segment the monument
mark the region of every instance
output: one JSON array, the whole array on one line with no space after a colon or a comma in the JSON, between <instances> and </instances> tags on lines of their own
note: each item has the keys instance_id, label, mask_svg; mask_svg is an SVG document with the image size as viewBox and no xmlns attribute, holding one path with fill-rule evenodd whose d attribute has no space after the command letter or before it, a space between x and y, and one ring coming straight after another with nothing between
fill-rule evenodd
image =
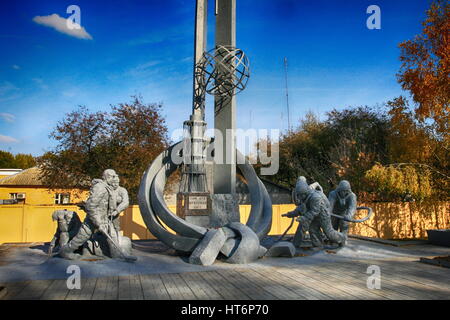
<instances>
[{"instance_id":1,"label":"monument","mask_svg":"<svg viewBox=\"0 0 450 320\"><path fill-rule=\"evenodd\" d=\"M211 266L217 258L223 258L226 262L241 264L251 262L263 256L295 256L295 246L303 242L305 234L309 234L313 247L321 247L325 239L343 247L347 238L348 222L359 222L367 220L371 214L370 208L356 207L356 198L351 191L349 183L344 181L328 200L318 182L308 186L305 177L300 177L293 195L296 210L284 215L301 222L293 243L278 241L268 250L259 243L269 233L272 223L272 204L266 188L256 174L254 168L236 148L236 94L245 89L250 76L249 61L243 50L236 47L236 0L215 0L216 27L215 34L215 47L207 52L207 22L208 0L196 0L192 113L188 121L184 121L184 138L160 154L150 165L142 177L138 196L140 211L148 230L166 245L180 253L190 255L189 263ZM59 254L66 259L77 259L87 255L118 258L135 262L135 257L130 256L131 240L119 235L118 214L128 206L128 195L126 190L119 186L119 179L114 170L106 170L102 179L94 179L90 196L84 208L87 214L85 221L75 230L68 225L74 214L56 213L54 219L59 221L52 248L59 242L60 246ZM235 190L237 169L242 174L248 186L251 202L251 210L246 224L241 223L237 196ZM176 215L169 210L164 200L164 189L167 180L179 168L181 172L180 188L177 197ZM214 95L214 138L207 138L205 134L207 125L205 120L206 94ZM354 211L366 209L370 213L365 219L353 220Z\"/></svg>"},{"instance_id":2,"label":"monument","mask_svg":"<svg viewBox=\"0 0 450 320\"><path fill-rule=\"evenodd\" d=\"M236 123L236 93L245 89L249 76L249 67L248 60L244 52L236 47L236 0L217 0L215 4L216 25L214 49L206 51L207 17L207 0L197 0L196 5L195 34L195 42L192 115L184 124L185 135L182 142L176 143L158 156L149 167L142 177L138 199L141 213L148 230L165 244L179 252L189 254L191 263L206 265L212 264L220 255L229 263L248 263L264 255L266 249L260 245L260 240L268 234L272 223L272 204L266 189L256 174L252 166L236 149L235 135ZM240 223L237 199L235 192L236 170L240 170L248 184L251 198L251 209L249 219L245 225ZM166 180L177 168L181 168L182 174L179 192L177 196L177 216L169 210L163 199L163 191ZM215 138L210 140L205 137L205 97L207 93L214 96L214 114ZM211 178L213 183L208 183L207 166L208 156L213 161Z\"/></svg>"},{"instance_id":3,"label":"monument","mask_svg":"<svg viewBox=\"0 0 450 320\"><path fill-rule=\"evenodd\" d=\"M89 196L85 203L79 205L86 213L86 217L82 224L75 212L63 210L55 211L52 216L53 220L58 222L58 226L54 237L50 245L49 256L53 256L53 249L59 244L59 255L64 258L72 260L107 258L113 258L122 259L128 262L136 261L136 257L131 256L131 240L127 237L121 236L120 231L119 214L129 206L128 191L119 185L120 180L115 171L111 169L106 169L103 174L102 179L93 179Z\"/></svg>"}]
</instances>

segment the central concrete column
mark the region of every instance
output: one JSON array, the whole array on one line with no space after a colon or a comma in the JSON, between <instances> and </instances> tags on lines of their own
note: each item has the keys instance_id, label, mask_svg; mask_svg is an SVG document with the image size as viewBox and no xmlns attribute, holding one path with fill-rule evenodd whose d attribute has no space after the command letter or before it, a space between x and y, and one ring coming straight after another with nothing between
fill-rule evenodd
<instances>
[{"instance_id":1,"label":"central concrete column","mask_svg":"<svg viewBox=\"0 0 450 320\"><path fill-rule=\"evenodd\" d=\"M236 176L236 141L235 137L236 121L236 100L234 94L225 97L215 96L215 128L222 133L223 141L223 146L216 146L222 149L223 163L215 163L214 168L214 194L235 194ZM236 0L216 0L216 24L215 37L216 46L227 46L236 47Z\"/></svg>"},{"instance_id":2,"label":"central concrete column","mask_svg":"<svg viewBox=\"0 0 450 320\"><path fill-rule=\"evenodd\" d=\"M196 66L201 60L205 51L207 44L207 8L208 0L197 0L196 5L195 37L194 42L194 53L195 59L194 64L193 87L193 114L199 119L204 120L204 107L205 109L204 92L202 96L202 89L195 75L196 70Z\"/></svg>"}]
</instances>

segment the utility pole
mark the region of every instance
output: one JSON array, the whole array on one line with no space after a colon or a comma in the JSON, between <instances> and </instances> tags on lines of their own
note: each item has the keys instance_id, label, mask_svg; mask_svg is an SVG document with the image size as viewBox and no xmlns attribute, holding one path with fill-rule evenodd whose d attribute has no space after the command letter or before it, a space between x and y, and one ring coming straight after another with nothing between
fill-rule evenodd
<instances>
[{"instance_id":1,"label":"utility pole","mask_svg":"<svg viewBox=\"0 0 450 320\"><path fill-rule=\"evenodd\" d=\"M285 56L284 60L285 74L286 98L287 108L288 129L289 134L291 132L290 115L289 99L288 84L288 60Z\"/></svg>"}]
</instances>

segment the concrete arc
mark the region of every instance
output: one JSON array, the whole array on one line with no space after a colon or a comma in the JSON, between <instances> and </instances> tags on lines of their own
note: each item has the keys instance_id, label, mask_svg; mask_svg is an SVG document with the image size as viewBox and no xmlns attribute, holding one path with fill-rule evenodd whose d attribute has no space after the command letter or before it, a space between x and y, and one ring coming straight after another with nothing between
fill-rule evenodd
<instances>
[{"instance_id":1,"label":"concrete arc","mask_svg":"<svg viewBox=\"0 0 450 320\"><path fill-rule=\"evenodd\" d=\"M176 170L177 166L171 159L173 149L180 147L181 142L178 142L160 154L152 163L144 174L141 182L138 199L141 212L144 221L150 232L167 245L177 250L184 252L192 252L198 243L206 233L208 229L189 223L175 215L168 209L163 197L163 192L166 179L172 172ZM239 164L238 166L248 183L251 201L251 210L247 225L251 229L255 232L259 239L265 237L271 228L272 210L270 198L265 187L257 175L251 164L244 160L243 154L238 153L239 162L246 162L243 164ZM163 223L173 230L176 234L169 231L161 224Z\"/></svg>"},{"instance_id":2,"label":"concrete arc","mask_svg":"<svg viewBox=\"0 0 450 320\"><path fill-rule=\"evenodd\" d=\"M206 233L207 229L187 222L183 219L174 214L168 209L163 197L163 193L166 182L166 177L170 176L170 174L176 170L177 166L171 161L164 166L163 164L154 178L150 191L151 205L158 218L176 233L191 238L201 239Z\"/></svg>"},{"instance_id":3,"label":"concrete arc","mask_svg":"<svg viewBox=\"0 0 450 320\"><path fill-rule=\"evenodd\" d=\"M177 143L160 154L153 162L142 177L138 197L140 211L144 221L149 231L157 238L163 242L163 243L172 248L179 251L188 253L193 251L199 242L199 239L186 237L169 232L166 228L162 226L155 213L151 205L150 198L150 189L154 179L158 171L158 163L160 166L163 162L163 159L171 155L172 150L180 143Z\"/></svg>"}]
</instances>

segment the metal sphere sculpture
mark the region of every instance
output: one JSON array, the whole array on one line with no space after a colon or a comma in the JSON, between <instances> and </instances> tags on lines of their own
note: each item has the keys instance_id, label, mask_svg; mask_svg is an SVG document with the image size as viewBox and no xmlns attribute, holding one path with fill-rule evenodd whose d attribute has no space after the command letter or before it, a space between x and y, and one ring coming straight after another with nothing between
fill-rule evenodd
<instances>
[{"instance_id":1,"label":"metal sphere sculpture","mask_svg":"<svg viewBox=\"0 0 450 320\"><path fill-rule=\"evenodd\" d=\"M195 68L195 76L197 81L204 90L209 94L216 96L232 96L244 90L250 77L249 62L248 58L242 50L234 47L224 46L218 46L216 48L204 53L202 58Z\"/></svg>"}]
</instances>

